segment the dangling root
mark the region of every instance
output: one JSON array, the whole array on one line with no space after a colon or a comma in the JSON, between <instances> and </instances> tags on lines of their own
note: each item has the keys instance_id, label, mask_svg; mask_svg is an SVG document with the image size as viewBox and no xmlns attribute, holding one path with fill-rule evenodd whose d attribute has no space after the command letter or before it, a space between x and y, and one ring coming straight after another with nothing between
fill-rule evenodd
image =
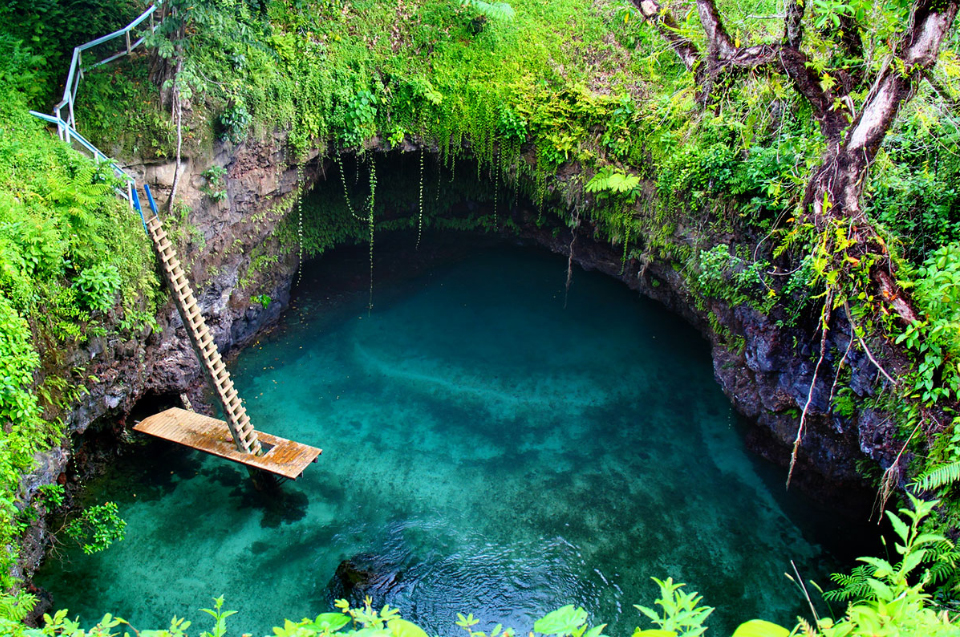
<instances>
[{"instance_id":1,"label":"dangling root","mask_svg":"<svg viewBox=\"0 0 960 637\"><path fill-rule=\"evenodd\" d=\"M170 196L167 207L167 215L171 214L178 188L180 179L182 164L182 104L179 89L174 81L172 93L172 105L175 110L177 134L177 144L175 170ZM181 63L178 61L176 73L179 73Z\"/></svg>"},{"instance_id":2,"label":"dangling root","mask_svg":"<svg viewBox=\"0 0 960 637\"><path fill-rule=\"evenodd\" d=\"M576 231L579 226L579 211L575 213L574 224L572 230L572 236L568 251L567 275L565 287L564 305L563 306L566 310L569 291L572 283L572 266L574 255L574 246L576 239Z\"/></svg>"},{"instance_id":3,"label":"dangling root","mask_svg":"<svg viewBox=\"0 0 960 637\"><path fill-rule=\"evenodd\" d=\"M869 359L884 377L894 386L896 386L896 382L876 360L867 346L864 340L856 331L852 316L847 302L844 302L844 307L848 320L862 347Z\"/></svg>"},{"instance_id":4,"label":"dangling root","mask_svg":"<svg viewBox=\"0 0 960 637\"><path fill-rule=\"evenodd\" d=\"M828 288L821 316L821 330L820 353L810 386L807 399L803 409L796 437L793 445L786 486L789 488L796 463L808 412L813 396L820 367L825 357L828 327L831 313L832 291Z\"/></svg>"},{"instance_id":5,"label":"dangling root","mask_svg":"<svg viewBox=\"0 0 960 637\"><path fill-rule=\"evenodd\" d=\"M899 461L913 438L925 420L921 418L904 444L890 467L885 470L882 476L873 509L877 513L878 519L878 525L883 518L881 515L890 497L898 485L900 477Z\"/></svg>"}]
</instances>

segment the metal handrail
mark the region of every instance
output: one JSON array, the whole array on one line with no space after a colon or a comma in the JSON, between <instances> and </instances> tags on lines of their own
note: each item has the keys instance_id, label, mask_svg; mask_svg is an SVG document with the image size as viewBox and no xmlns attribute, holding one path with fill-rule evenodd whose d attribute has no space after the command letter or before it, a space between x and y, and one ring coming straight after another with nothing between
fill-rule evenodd
<instances>
[{"instance_id":1,"label":"metal handrail","mask_svg":"<svg viewBox=\"0 0 960 637\"><path fill-rule=\"evenodd\" d=\"M74 48L70 68L64 88L63 99L54 106L54 117L58 120L66 122L67 126L58 125L58 133L61 139L69 143L71 139L71 135L75 133L76 124L74 107L79 84L85 70L91 69L129 54L144 42L145 35L135 40L131 40L131 32L146 20L150 20L149 28L152 33L156 28L153 15L157 8L157 4L153 4L142 14L125 27L119 30L78 46ZM82 52L94 47L120 37L125 37L125 50L93 63L85 67L82 64ZM68 107L66 120L62 117L61 112L64 107Z\"/></svg>"},{"instance_id":2,"label":"metal handrail","mask_svg":"<svg viewBox=\"0 0 960 637\"><path fill-rule=\"evenodd\" d=\"M95 163L106 162L113 171L114 175L125 182L125 189L115 188L115 193L140 212L135 203L135 196L136 180L115 162L101 151L63 120L59 118L34 111L29 111L31 115L54 124L67 131L72 141L76 142L92 154Z\"/></svg>"},{"instance_id":3,"label":"metal handrail","mask_svg":"<svg viewBox=\"0 0 960 637\"><path fill-rule=\"evenodd\" d=\"M144 35L135 41L131 41L131 32L146 20L150 20L150 32L156 29L153 15L157 8L155 3L124 28L78 46L74 50L62 100L54 106L53 116L30 110L32 115L57 126L60 139L70 144L76 142L93 155L94 163L106 162L111 168L116 176L125 182L125 191L119 188L115 189L117 195L126 200L139 214L143 223L143 216L136 190L136 180L124 170L118 164L76 131L74 108L77 91L85 69L81 64L82 52L122 36L125 36L126 46L125 50L87 66L86 71L129 54L146 40ZM60 115L64 106L68 106L68 116L66 120Z\"/></svg>"},{"instance_id":4,"label":"metal handrail","mask_svg":"<svg viewBox=\"0 0 960 637\"><path fill-rule=\"evenodd\" d=\"M114 161L90 142L63 120L59 118L34 111L29 111L31 115L37 117L46 121L68 129L73 140L77 142L92 154L94 159L98 163L104 161L111 167L118 178L130 183L134 183L135 179L127 173Z\"/></svg>"}]
</instances>

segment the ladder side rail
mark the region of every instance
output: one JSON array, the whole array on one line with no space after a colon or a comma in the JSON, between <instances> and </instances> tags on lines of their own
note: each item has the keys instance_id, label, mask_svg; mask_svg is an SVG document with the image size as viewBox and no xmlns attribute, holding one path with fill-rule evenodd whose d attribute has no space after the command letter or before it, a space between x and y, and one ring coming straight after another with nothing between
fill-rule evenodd
<instances>
[{"instance_id":1,"label":"ladder side rail","mask_svg":"<svg viewBox=\"0 0 960 637\"><path fill-rule=\"evenodd\" d=\"M201 341L201 332L210 333L205 320L197 307L197 316L191 320L190 308L185 305L181 292L174 283L172 270L164 262L161 246L157 237L153 232L149 232L158 259L163 265L164 277L174 296L174 301L192 346L198 357L205 377L213 388L224 409L227 424L238 450L242 452L260 455L261 447L256 430L249 423L249 419L241 400L235 406L229 403L234 398L239 398L228 371L223 367L223 376L219 378L214 375L213 362L210 354L204 352ZM152 213L151 224L156 223L156 227L162 228L155 200L148 185L144 183L144 188ZM188 294L193 295L187 280L184 297ZM222 361L214 343L214 354L217 359ZM223 389L221 384L229 384L229 390ZM198 323L195 329L193 321Z\"/></svg>"}]
</instances>

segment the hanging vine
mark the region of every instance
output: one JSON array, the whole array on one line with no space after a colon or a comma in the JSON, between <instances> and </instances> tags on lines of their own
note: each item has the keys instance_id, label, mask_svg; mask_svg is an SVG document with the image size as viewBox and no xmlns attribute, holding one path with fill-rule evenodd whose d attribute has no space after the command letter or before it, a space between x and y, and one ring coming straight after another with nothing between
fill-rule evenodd
<instances>
[{"instance_id":1,"label":"hanging vine","mask_svg":"<svg viewBox=\"0 0 960 637\"><path fill-rule=\"evenodd\" d=\"M303 265L303 187L305 180L303 163L298 161L297 164L297 196L298 226L297 230L298 236L298 258L297 285L299 286L302 280Z\"/></svg>"},{"instance_id":2,"label":"hanging vine","mask_svg":"<svg viewBox=\"0 0 960 637\"><path fill-rule=\"evenodd\" d=\"M421 148L419 160L419 196L418 219L418 226L417 239L415 249L419 250L422 234L424 200L424 159L425 151Z\"/></svg>"},{"instance_id":3,"label":"hanging vine","mask_svg":"<svg viewBox=\"0 0 960 637\"><path fill-rule=\"evenodd\" d=\"M492 163L492 170L494 174L494 202L493 206L494 226L495 231L499 226L498 215L498 211L497 207L498 203L500 173L500 159L499 150L496 150Z\"/></svg>"},{"instance_id":4,"label":"hanging vine","mask_svg":"<svg viewBox=\"0 0 960 637\"><path fill-rule=\"evenodd\" d=\"M368 200L368 217L369 239L369 269L370 271L369 278L368 316L372 310L373 306L374 266L374 214L376 185L377 181L373 153L369 153L368 158L370 192Z\"/></svg>"},{"instance_id":5,"label":"hanging vine","mask_svg":"<svg viewBox=\"0 0 960 637\"><path fill-rule=\"evenodd\" d=\"M338 153L334 153L334 159L338 167L341 179L346 205L348 210L353 217L359 221L364 221L364 219L357 214L354 209L351 202L347 185L344 168L341 155ZM357 179L359 179L359 169L357 172Z\"/></svg>"}]
</instances>

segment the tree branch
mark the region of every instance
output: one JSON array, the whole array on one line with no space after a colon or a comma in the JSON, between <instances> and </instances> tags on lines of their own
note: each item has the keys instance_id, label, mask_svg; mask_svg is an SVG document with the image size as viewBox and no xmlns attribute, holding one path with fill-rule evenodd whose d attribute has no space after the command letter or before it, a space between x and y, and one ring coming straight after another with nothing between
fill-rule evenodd
<instances>
[{"instance_id":1,"label":"tree branch","mask_svg":"<svg viewBox=\"0 0 960 637\"><path fill-rule=\"evenodd\" d=\"M784 43L788 46L793 48L799 50L802 42L803 34L803 27L802 22L806 3L802 0L787 0L786 5L786 11L784 31Z\"/></svg>"},{"instance_id":2,"label":"tree branch","mask_svg":"<svg viewBox=\"0 0 960 637\"><path fill-rule=\"evenodd\" d=\"M911 98L919 78L936 63L940 45L955 17L958 9L958 0L947 2L940 0L919 0L913 16L913 25L898 47L898 59L881 73L847 136L843 149L845 153L862 158L868 166L875 157L881 142L902 105ZM858 209L858 202L854 200L841 202L853 210ZM855 188L846 197L858 199L862 189Z\"/></svg>"},{"instance_id":3,"label":"tree branch","mask_svg":"<svg viewBox=\"0 0 960 637\"><path fill-rule=\"evenodd\" d=\"M632 0L645 19L655 25L663 38L668 42L680 58L688 70L693 71L700 59L700 54L695 45L681 36L679 26L670 11L664 8L655 0Z\"/></svg>"},{"instance_id":4,"label":"tree branch","mask_svg":"<svg viewBox=\"0 0 960 637\"><path fill-rule=\"evenodd\" d=\"M728 58L735 54L737 50L725 28L715 4L714 0L696 0L701 23L706 33L713 54L722 59Z\"/></svg>"}]
</instances>

